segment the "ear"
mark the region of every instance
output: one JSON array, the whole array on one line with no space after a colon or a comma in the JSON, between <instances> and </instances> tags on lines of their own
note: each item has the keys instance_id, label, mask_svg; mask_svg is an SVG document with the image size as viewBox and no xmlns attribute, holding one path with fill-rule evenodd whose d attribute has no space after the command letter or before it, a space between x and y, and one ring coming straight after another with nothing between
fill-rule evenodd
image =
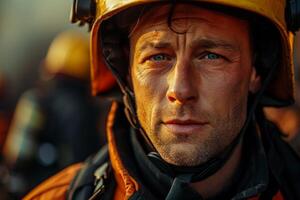
<instances>
[{"instance_id":1,"label":"ear","mask_svg":"<svg viewBox=\"0 0 300 200\"><path fill-rule=\"evenodd\" d=\"M257 74L256 69L253 65L250 77L249 90L250 92L254 94L255 93L261 88L261 77Z\"/></svg>"}]
</instances>

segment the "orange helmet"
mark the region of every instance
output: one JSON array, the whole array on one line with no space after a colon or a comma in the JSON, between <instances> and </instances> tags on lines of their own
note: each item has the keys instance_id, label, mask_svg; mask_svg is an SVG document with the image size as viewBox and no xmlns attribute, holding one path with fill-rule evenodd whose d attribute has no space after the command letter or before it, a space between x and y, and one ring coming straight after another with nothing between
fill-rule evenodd
<instances>
[{"instance_id":1,"label":"orange helmet","mask_svg":"<svg viewBox=\"0 0 300 200\"><path fill-rule=\"evenodd\" d=\"M266 90L266 95L272 99L281 102L286 105L294 102L294 83L293 60L293 32L299 28L300 24L300 0L209 0L190 0L185 2L202 3L230 8L247 12L265 19L270 24L276 28L279 34L278 41L281 45L281 49L279 65L275 72L274 77L271 81ZM72 12L72 22L80 21L82 25L85 21L91 25L91 54L92 76L92 83L93 93L95 94L101 89L103 81L103 77L111 77L110 70L113 72L122 87L122 74L127 73L125 70L128 66L124 66L125 69L120 69L116 70L113 62L119 62L122 66L122 61L111 60L107 54L105 44L112 34L119 31L116 29L110 33L105 27L113 26L117 20L126 27L126 21L130 16L123 13L131 9L131 16L135 12L134 8L138 8L147 4L159 3L171 3L175 1L147 0L100 0L96 1L88 0L75 0ZM118 53L117 49L121 47L115 44L114 50Z\"/></svg>"},{"instance_id":2,"label":"orange helmet","mask_svg":"<svg viewBox=\"0 0 300 200\"><path fill-rule=\"evenodd\" d=\"M84 80L88 80L90 76L89 47L89 41L87 36L79 32L71 31L69 30L58 34L52 42L49 48L44 62L46 70L51 74L55 74L60 73L64 74L80 79Z\"/></svg>"}]
</instances>

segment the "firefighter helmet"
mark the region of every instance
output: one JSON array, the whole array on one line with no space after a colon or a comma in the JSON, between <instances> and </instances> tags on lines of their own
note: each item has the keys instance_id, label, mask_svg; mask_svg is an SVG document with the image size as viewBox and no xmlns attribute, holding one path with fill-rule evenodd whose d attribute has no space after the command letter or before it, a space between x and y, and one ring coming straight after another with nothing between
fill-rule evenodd
<instances>
[{"instance_id":1,"label":"firefighter helmet","mask_svg":"<svg viewBox=\"0 0 300 200\"><path fill-rule=\"evenodd\" d=\"M70 30L61 33L54 39L49 48L44 62L45 67L47 72L51 74L63 74L83 80L88 80L90 76L89 47L89 42L88 37L83 34L79 32L71 31Z\"/></svg>"},{"instance_id":2,"label":"firefighter helmet","mask_svg":"<svg viewBox=\"0 0 300 200\"><path fill-rule=\"evenodd\" d=\"M281 45L281 49L279 65L270 84L267 87L265 94L283 105L293 103L294 99L293 55L293 34L300 26L300 0L241 0L237 1L233 0L193 0L184 2L203 3L241 10L263 18L265 19L277 29L279 33L278 41ZM115 20L111 20L125 11L141 6L152 3L171 3L176 1L144 0L102 0L98 1L82 0L75 0L73 7L72 18L72 22L80 21L81 24L87 22L91 24L91 47L92 83L93 93L95 94L101 89L103 82L103 76L112 77L109 73L109 69L113 72L122 87L122 78L122 69L116 69L114 65L115 60L111 59L112 55L104 47L107 41L114 32L104 31L105 24L113 25ZM118 18L126 23L124 19L130 17L125 15ZM103 40L103 35L108 35L107 40ZM128 67L123 64L124 68Z\"/></svg>"}]
</instances>

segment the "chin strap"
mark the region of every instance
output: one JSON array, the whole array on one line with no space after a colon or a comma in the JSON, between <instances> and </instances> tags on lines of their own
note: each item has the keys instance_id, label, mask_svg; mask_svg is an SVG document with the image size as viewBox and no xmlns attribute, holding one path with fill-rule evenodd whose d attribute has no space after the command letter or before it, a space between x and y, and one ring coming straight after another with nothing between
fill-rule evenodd
<instances>
[{"instance_id":1,"label":"chin strap","mask_svg":"<svg viewBox=\"0 0 300 200\"><path fill-rule=\"evenodd\" d=\"M126 117L131 125L134 129L139 131L143 137L146 144L145 146L148 151L152 151L157 152L157 151L151 142L150 138L148 136L140 124L136 113L136 108L134 102L134 95L129 88L125 87L122 91L124 95L123 94L123 98L124 106L125 104L124 110Z\"/></svg>"},{"instance_id":2,"label":"chin strap","mask_svg":"<svg viewBox=\"0 0 300 200\"><path fill-rule=\"evenodd\" d=\"M160 155L156 152L151 152L148 154L148 158L161 170L169 175L174 178L178 178L185 182L189 183L192 182L197 182L205 179L213 174L219 170L225 163L230 157L238 144L239 144L242 139L243 134L240 133L233 141L221 154L216 157L209 160L203 164L195 166L178 166L171 164L168 163L162 159Z\"/></svg>"}]
</instances>

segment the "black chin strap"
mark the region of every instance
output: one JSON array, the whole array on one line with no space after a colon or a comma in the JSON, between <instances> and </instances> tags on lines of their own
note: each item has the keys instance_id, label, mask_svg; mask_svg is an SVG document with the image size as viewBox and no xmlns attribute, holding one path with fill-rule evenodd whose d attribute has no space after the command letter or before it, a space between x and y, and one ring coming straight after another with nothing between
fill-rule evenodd
<instances>
[{"instance_id":1,"label":"black chin strap","mask_svg":"<svg viewBox=\"0 0 300 200\"><path fill-rule=\"evenodd\" d=\"M170 164L163 160L160 155L156 152L150 152L148 155L149 159L160 169L174 178L178 178L185 182L189 183L192 182L197 182L205 179L213 174L221 168L230 157L238 144L239 144L242 139L243 133L240 133L224 151L219 155L209 160L203 164L195 166L178 166ZM244 126L242 130L243 131L244 131L246 127Z\"/></svg>"}]
</instances>

